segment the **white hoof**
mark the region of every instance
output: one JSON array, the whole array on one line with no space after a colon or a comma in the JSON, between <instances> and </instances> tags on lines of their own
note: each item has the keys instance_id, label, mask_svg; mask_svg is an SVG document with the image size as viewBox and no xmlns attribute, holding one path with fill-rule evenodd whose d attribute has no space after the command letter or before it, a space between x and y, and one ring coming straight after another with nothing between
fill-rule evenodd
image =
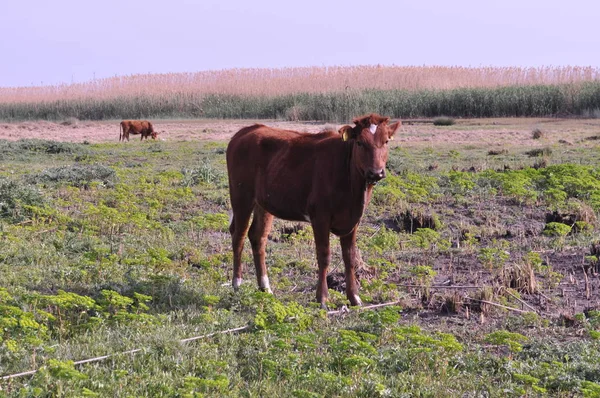
<instances>
[{"instance_id":1,"label":"white hoof","mask_svg":"<svg viewBox=\"0 0 600 398\"><path fill-rule=\"evenodd\" d=\"M232 283L232 287L233 285L234 290L238 290L240 285L242 284L242 279L240 278L233 278Z\"/></svg>"},{"instance_id":2,"label":"white hoof","mask_svg":"<svg viewBox=\"0 0 600 398\"><path fill-rule=\"evenodd\" d=\"M270 294L272 294L273 293L271 289L269 280L268 276L263 276L260 281L260 282L259 286L261 290Z\"/></svg>"}]
</instances>

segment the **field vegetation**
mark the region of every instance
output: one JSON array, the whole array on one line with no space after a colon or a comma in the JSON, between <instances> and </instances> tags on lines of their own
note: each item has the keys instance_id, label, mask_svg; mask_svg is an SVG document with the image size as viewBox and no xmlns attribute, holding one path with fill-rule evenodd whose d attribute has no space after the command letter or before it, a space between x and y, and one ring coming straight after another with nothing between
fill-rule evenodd
<instances>
[{"instance_id":1,"label":"field vegetation","mask_svg":"<svg viewBox=\"0 0 600 398\"><path fill-rule=\"evenodd\" d=\"M269 69L244 69L156 75L137 75L96 80L80 84L34 87L0 88L0 120L63 120L70 117L86 120L141 118L244 118L345 121L356 115L371 112L406 118L446 116L459 117L496 117L574 115L597 117L600 113L600 95L599 70L595 68L573 67L508 68L490 67L473 68L457 67L401 67L363 66L359 67L320 67Z\"/></svg>"},{"instance_id":2,"label":"field vegetation","mask_svg":"<svg viewBox=\"0 0 600 398\"><path fill-rule=\"evenodd\" d=\"M317 272L310 226L277 220L269 239L267 259L274 296L257 292L248 243L245 250L246 280L237 294L231 288L232 257L228 232L229 206L225 160L226 140L144 142L83 144L40 140L0 141L0 376L36 369L35 374L0 380L0 396L169 396L393 397L520 396L600 397L600 336L599 267L600 156L597 140L578 139L565 146L549 133L535 140L535 146L507 145L491 155L488 144L473 141L462 144L431 141L398 145L399 138L390 151L389 176L378 185L359 232L361 297L366 304L393 304L380 308L326 313L313 302ZM346 307L338 240L332 239L333 258L329 281L332 312ZM186 342L179 340L240 327L245 329ZM75 360L112 355L99 362L75 365ZM460 124L427 128L468 129Z\"/></svg>"}]
</instances>

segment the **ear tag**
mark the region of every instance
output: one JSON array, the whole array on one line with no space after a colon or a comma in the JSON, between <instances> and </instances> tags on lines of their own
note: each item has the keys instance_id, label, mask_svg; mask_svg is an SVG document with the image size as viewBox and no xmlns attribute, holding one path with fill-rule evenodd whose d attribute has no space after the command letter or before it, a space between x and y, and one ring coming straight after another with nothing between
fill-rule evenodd
<instances>
[{"instance_id":1,"label":"ear tag","mask_svg":"<svg viewBox=\"0 0 600 398\"><path fill-rule=\"evenodd\" d=\"M345 130L344 133L342 135L343 141L347 141L348 139L348 134Z\"/></svg>"},{"instance_id":2,"label":"ear tag","mask_svg":"<svg viewBox=\"0 0 600 398\"><path fill-rule=\"evenodd\" d=\"M389 137L389 140L394 140L394 137L392 136L393 137Z\"/></svg>"},{"instance_id":3,"label":"ear tag","mask_svg":"<svg viewBox=\"0 0 600 398\"><path fill-rule=\"evenodd\" d=\"M373 135L375 134L377 129L377 125L375 124L371 124L369 129L370 131Z\"/></svg>"}]
</instances>

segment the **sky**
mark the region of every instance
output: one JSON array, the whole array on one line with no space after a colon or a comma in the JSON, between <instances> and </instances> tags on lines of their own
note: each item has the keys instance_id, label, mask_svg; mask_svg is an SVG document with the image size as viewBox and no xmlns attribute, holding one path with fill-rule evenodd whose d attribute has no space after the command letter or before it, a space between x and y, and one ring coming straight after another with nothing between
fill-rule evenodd
<instances>
[{"instance_id":1,"label":"sky","mask_svg":"<svg viewBox=\"0 0 600 398\"><path fill-rule=\"evenodd\" d=\"M297 1L275 0L170 0L166 1L148 0L5 0L0 8L0 87L51 85L87 81L97 78L148 73L192 72L233 68L275 68L301 66L365 65L520 66L600 66L600 33L598 29L600 2L596 0L445 0L386 1L382 0L307 0Z\"/></svg>"}]
</instances>

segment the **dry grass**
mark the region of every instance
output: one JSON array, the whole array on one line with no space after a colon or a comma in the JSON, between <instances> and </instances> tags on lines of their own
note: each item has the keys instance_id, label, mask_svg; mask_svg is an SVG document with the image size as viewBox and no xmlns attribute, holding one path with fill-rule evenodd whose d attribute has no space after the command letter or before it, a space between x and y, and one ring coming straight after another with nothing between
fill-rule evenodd
<instances>
[{"instance_id":1,"label":"dry grass","mask_svg":"<svg viewBox=\"0 0 600 398\"><path fill-rule=\"evenodd\" d=\"M531 68L509 67L485 67L475 68L467 67L417 66L353 66L349 67L313 67L270 69L232 69L191 73L145 74L100 79L78 84L33 87L0 88L0 103L56 101L89 98L103 100L118 97L157 96L166 97L185 94L219 94L253 96L275 96L296 93L323 93L370 89L387 90L397 89L410 91L481 87L488 88L510 86L567 84L600 79L600 69L591 67L547 67Z\"/></svg>"},{"instance_id":2,"label":"dry grass","mask_svg":"<svg viewBox=\"0 0 600 398\"><path fill-rule=\"evenodd\" d=\"M532 265L527 263L518 263L503 269L502 277L504 286L508 287L522 293L532 294L537 291L538 285Z\"/></svg>"}]
</instances>

